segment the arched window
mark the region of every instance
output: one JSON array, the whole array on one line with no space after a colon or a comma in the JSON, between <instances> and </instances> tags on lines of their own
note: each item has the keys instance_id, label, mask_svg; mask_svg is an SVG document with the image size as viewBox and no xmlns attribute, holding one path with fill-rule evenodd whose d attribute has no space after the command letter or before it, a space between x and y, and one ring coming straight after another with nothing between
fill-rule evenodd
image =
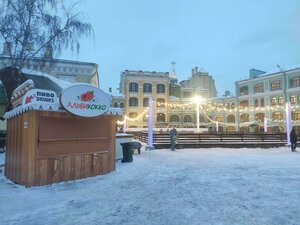
<instances>
[{"instance_id":1,"label":"arched window","mask_svg":"<svg viewBox=\"0 0 300 225\"><path fill-rule=\"evenodd\" d=\"M165 85L163 84L157 84L157 93L165 93Z\"/></svg>"},{"instance_id":2,"label":"arched window","mask_svg":"<svg viewBox=\"0 0 300 225\"><path fill-rule=\"evenodd\" d=\"M227 118L227 123L235 123L235 116L233 115L228 115Z\"/></svg>"},{"instance_id":3,"label":"arched window","mask_svg":"<svg viewBox=\"0 0 300 225\"><path fill-rule=\"evenodd\" d=\"M129 92L138 92L138 83L132 82L130 83L129 84Z\"/></svg>"},{"instance_id":4,"label":"arched window","mask_svg":"<svg viewBox=\"0 0 300 225\"><path fill-rule=\"evenodd\" d=\"M240 116L240 120L243 124L245 122L249 122L249 114L243 114Z\"/></svg>"},{"instance_id":5,"label":"arched window","mask_svg":"<svg viewBox=\"0 0 300 225\"><path fill-rule=\"evenodd\" d=\"M148 83L144 83L143 86L143 92L146 93L152 93L152 84Z\"/></svg>"},{"instance_id":6,"label":"arched window","mask_svg":"<svg viewBox=\"0 0 300 225\"><path fill-rule=\"evenodd\" d=\"M205 122L205 118L204 115L199 115L199 121L200 123L204 123Z\"/></svg>"},{"instance_id":7,"label":"arched window","mask_svg":"<svg viewBox=\"0 0 300 225\"><path fill-rule=\"evenodd\" d=\"M172 115L170 118L170 122L179 122L179 116L177 115Z\"/></svg>"},{"instance_id":8,"label":"arched window","mask_svg":"<svg viewBox=\"0 0 300 225\"><path fill-rule=\"evenodd\" d=\"M159 113L158 112L156 121L159 122L165 122L165 114L163 113Z\"/></svg>"},{"instance_id":9,"label":"arched window","mask_svg":"<svg viewBox=\"0 0 300 225\"><path fill-rule=\"evenodd\" d=\"M235 103L231 103L231 109L235 109Z\"/></svg>"},{"instance_id":10,"label":"arched window","mask_svg":"<svg viewBox=\"0 0 300 225\"><path fill-rule=\"evenodd\" d=\"M129 118L134 119L138 116L138 114L134 112L130 112L132 113L129 113Z\"/></svg>"},{"instance_id":11,"label":"arched window","mask_svg":"<svg viewBox=\"0 0 300 225\"><path fill-rule=\"evenodd\" d=\"M124 103L122 101L120 104L120 108L124 108Z\"/></svg>"},{"instance_id":12,"label":"arched window","mask_svg":"<svg viewBox=\"0 0 300 225\"><path fill-rule=\"evenodd\" d=\"M276 105L277 104L277 100L276 97L272 97L271 100L271 105Z\"/></svg>"},{"instance_id":13,"label":"arched window","mask_svg":"<svg viewBox=\"0 0 300 225\"><path fill-rule=\"evenodd\" d=\"M258 99L255 99L254 102L254 107L259 107L259 104Z\"/></svg>"},{"instance_id":14,"label":"arched window","mask_svg":"<svg viewBox=\"0 0 300 225\"><path fill-rule=\"evenodd\" d=\"M129 107L137 107L138 105L138 99L134 97L131 97L129 100Z\"/></svg>"},{"instance_id":15,"label":"arched window","mask_svg":"<svg viewBox=\"0 0 300 225\"><path fill-rule=\"evenodd\" d=\"M143 101L143 107L149 107L149 98L144 98Z\"/></svg>"},{"instance_id":16,"label":"arched window","mask_svg":"<svg viewBox=\"0 0 300 225\"><path fill-rule=\"evenodd\" d=\"M258 122L263 122L265 117L265 114L263 113L259 113L255 114L255 120Z\"/></svg>"},{"instance_id":17,"label":"arched window","mask_svg":"<svg viewBox=\"0 0 300 225\"><path fill-rule=\"evenodd\" d=\"M165 107L165 99L160 98L158 99L157 99L156 103L157 107Z\"/></svg>"},{"instance_id":18,"label":"arched window","mask_svg":"<svg viewBox=\"0 0 300 225\"><path fill-rule=\"evenodd\" d=\"M248 100L244 100L240 102L240 105L242 108L249 107L249 103Z\"/></svg>"},{"instance_id":19,"label":"arched window","mask_svg":"<svg viewBox=\"0 0 300 225\"><path fill-rule=\"evenodd\" d=\"M291 95L293 96L290 96L290 102L291 104L295 104L296 102L296 100L295 95Z\"/></svg>"},{"instance_id":20,"label":"arched window","mask_svg":"<svg viewBox=\"0 0 300 225\"><path fill-rule=\"evenodd\" d=\"M192 122L192 118L191 115L185 115L184 118L184 123L191 123Z\"/></svg>"},{"instance_id":21,"label":"arched window","mask_svg":"<svg viewBox=\"0 0 300 225\"><path fill-rule=\"evenodd\" d=\"M278 99L278 105L283 105L283 97L281 95Z\"/></svg>"},{"instance_id":22,"label":"arched window","mask_svg":"<svg viewBox=\"0 0 300 225\"><path fill-rule=\"evenodd\" d=\"M260 102L260 106L263 107L265 106L264 99L261 99Z\"/></svg>"},{"instance_id":23,"label":"arched window","mask_svg":"<svg viewBox=\"0 0 300 225\"><path fill-rule=\"evenodd\" d=\"M114 108L118 108L118 103L116 102L115 101L113 106Z\"/></svg>"},{"instance_id":24,"label":"arched window","mask_svg":"<svg viewBox=\"0 0 300 225\"><path fill-rule=\"evenodd\" d=\"M216 116L216 121L219 122L223 122L223 116L219 115Z\"/></svg>"}]
</instances>

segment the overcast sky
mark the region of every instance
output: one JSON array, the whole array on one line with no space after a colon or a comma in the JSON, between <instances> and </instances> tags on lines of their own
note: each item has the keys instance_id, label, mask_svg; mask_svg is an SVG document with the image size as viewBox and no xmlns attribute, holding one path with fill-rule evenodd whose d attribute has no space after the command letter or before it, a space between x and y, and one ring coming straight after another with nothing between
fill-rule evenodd
<instances>
[{"instance_id":1,"label":"overcast sky","mask_svg":"<svg viewBox=\"0 0 300 225\"><path fill-rule=\"evenodd\" d=\"M113 93L117 93L121 71L127 70L138 70L164 72L172 72L172 61L176 62L176 73L179 81L187 79L191 76L191 69L197 66L212 75L215 80L216 86L220 97L226 89L234 93L234 82L246 78L251 68L267 71L276 69L276 65L280 65L282 68L300 64L300 0L294 0L146 0L82 0L78 9L85 13L87 20L92 23L95 31L95 41L87 39L81 41L81 52L78 57L74 54L62 54L63 58L93 62L99 64L100 87L105 91L112 87Z\"/></svg>"}]
</instances>

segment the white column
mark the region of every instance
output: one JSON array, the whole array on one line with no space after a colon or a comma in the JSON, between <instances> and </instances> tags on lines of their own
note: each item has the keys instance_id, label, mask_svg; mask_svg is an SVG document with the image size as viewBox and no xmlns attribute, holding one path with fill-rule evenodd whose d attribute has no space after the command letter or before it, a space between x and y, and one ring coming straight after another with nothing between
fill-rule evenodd
<instances>
[{"instance_id":1,"label":"white column","mask_svg":"<svg viewBox=\"0 0 300 225\"><path fill-rule=\"evenodd\" d=\"M152 96L150 96L148 102L149 100L148 105L149 105L148 120L148 145L146 146L146 150L153 150L155 149L153 145L153 100Z\"/></svg>"},{"instance_id":2,"label":"white column","mask_svg":"<svg viewBox=\"0 0 300 225\"><path fill-rule=\"evenodd\" d=\"M200 115L199 108L199 103L196 103L197 111L197 121L196 119L197 123L197 133L201 132L200 131L199 126L199 115L200 117L199 113Z\"/></svg>"},{"instance_id":3,"label":"white column","mask_svg":"<svg viewBox=\"0 0 300 225\"><path fill-rule=\"evenodd\" d=\"M267 133L267 119L268 118L264 117L264 132Z\"/></svg>"},{"instance_id":4,"label":"white column","mask_svg":"<svg viewBox=\"0 0 300 225\"><path fill-rule=\"evenodd\" d=\"M218 121L216 121L216 132L220 131L219 130L218 125Z\"/></svg>"},{"instance_id":5,"label":"white column","mask_svg":"<svg viewBox=\"0 0 300 225\"><path fill-rule=\"evenodd\" d=\"M291 144L290 141L290 135L289 135L292 128L291 117L291 107L290 102L286 102L286 125L287 141L288 143L286 144L290 145Z\"/></svg>"},{"instance_id":6,"label":"white column","mask_svg":"<svg viewBox=\"0 0 300 225\"><path fill-rule=\"evenodd\" d=\"M124 119L123 128L123 132L126 133L126 122L127 116L125 114Z\"/></svg>"}]
</instances>

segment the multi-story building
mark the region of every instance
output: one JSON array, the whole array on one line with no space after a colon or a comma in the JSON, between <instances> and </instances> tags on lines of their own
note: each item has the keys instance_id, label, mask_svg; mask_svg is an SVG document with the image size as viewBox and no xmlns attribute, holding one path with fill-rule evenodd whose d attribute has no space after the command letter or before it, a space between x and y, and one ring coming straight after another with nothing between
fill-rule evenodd
<instances>
[{"instance_id":1,"label":"multi-story building","mask_svg":"<svg viewBox=\"0 0 300 225\"><path fill-rule=\"evenodd\" d=\"M290 101L292 113L292 125L300 130L300 65L296 67L276 70L268 73L254 69L250 69L249 78L235 82L235 96L228 94L226 97L216 98L216 90L213 78L208 73L198 72L197 68L193 69L191 78L178 83L175 77L170 78L168 73L160 73L137 71L126 71L121 74L121 90L125 97L124 103L125 111L125 115L129 117L128 127L147 127L147 122L146 99L151 95L154 100L154 127L167 127L171 126L184 127L196 127L196 105L193 101L193 97L198 95L207 100L200 104L200 112L199 119L200 127L205 127L210 130L227 131L235 131L256 132L263 131L265 123L267 123L268 131L273 132L285 131L285 103ZM145 88L148 84L152 87L163 83L165 90L169 89L169 92L160 93L156 93L157 89L146 92Z\"/></svg>"},{"instance_id":2,"label":"multi-story building","mask_svg":"<svg viewBox=\"0 0 300 225\"><path fill-rule=\"evenodd\" d=\"M168 119L167 106L166 104L168 100L169 92L169 82L170 80L168 72L164 73L160 72L133 71L126 70L121 73L120 92L125 96L124 105L124 112L127 118L127 127L147 127L147 123L148 119L147 114L147 109L149 105L149 97L151 96L154 101L155 126L158 127L162 126L166 126Z\"/></svg>"},{"instance_id":3,"label":"multi-story building","mask_svg":"<svg viewBox=\"0 0 300 225\"><path fill-rule=\"evenodd\" d=\"M211 98L216 96L216 90L213 78L207 73L199 72L197 67L192 70L192 77L178 84L174 69L173 70L171 78L168 72L164 73L160 72L129 71L127 70L121 73L120 92L125 95L124 106L124 112L127 118L127 127L147 127L148 115L149 97L151 96L153 100L153 104L154 126L159 128L172 126L185 127L193 127L196 114L193 106L190 105L182 106L183 103L188 103L193 104L192 100L194 96L199 95L205 98Z\"/></svg>"}]
</instances>

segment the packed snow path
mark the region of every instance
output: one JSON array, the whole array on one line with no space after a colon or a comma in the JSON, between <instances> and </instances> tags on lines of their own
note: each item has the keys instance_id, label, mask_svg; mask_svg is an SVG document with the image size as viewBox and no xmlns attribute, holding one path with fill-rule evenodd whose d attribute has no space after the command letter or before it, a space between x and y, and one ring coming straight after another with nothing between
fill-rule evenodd
<instances>
[{"instance_id":1,"label":"packed snow path","mask_svg":"<svg viewBox=\"0 0 300 225\"><path fill-rule=\"evenodd\" d=\"M116 171L106 175L74 181L39 187L27 188L14 184L5 178L2 171L0 175L0 224L33 225L71 225L75 224L92 225L96 224L105 225L126 224L143 225L191 225L195 224L208 225L287 225L300 225L300 152L293 153L287 148L261 149L218 149L184 149L174 152L167 150L144 151L139 155L135 153L133 163L117 163ZM4 154L0 154L0 165L4 160Z\"/></svg>"}]
</instances>

